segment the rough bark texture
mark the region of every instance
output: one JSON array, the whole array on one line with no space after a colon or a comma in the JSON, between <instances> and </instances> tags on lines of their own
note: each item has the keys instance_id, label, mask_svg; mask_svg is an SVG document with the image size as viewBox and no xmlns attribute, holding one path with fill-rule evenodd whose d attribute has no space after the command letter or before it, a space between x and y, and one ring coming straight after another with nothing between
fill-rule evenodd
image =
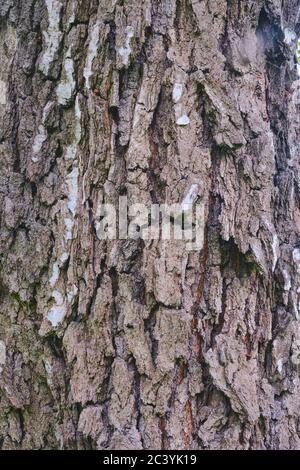
<instances>
[{"instance_id":1,"label":"rough bark texture","mask_svg":"<svg viewBox=\"0 0 300 470\"><path fill-rule=\"evenodd\" d=\"M299 93L295 57L296 33L299 23L299 0L0 0L0 263L0 433L2 449L177 449L300 449L300 214ZM205 243L202 252L188 252L182 242L144 241L99 241L96 230L101 202L117 203L119 195L127 195L130 202L180 203L194 183L199 185L198 197L205 205Z\"/></svg>"}]
</instances>

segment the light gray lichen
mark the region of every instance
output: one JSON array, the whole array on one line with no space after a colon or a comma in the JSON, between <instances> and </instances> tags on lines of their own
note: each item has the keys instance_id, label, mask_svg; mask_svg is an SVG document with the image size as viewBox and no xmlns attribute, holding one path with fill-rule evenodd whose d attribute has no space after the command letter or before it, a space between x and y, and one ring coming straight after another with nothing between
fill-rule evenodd
<instances>
[{"instance_id":1,"label":"light gray lichen","mask_svg":"<svg viewBox=\"0 0 300 470\"><path fill-rule=\"evenodd\" d=\"M40 69L46 76L48 73L51 65L54 59L59 47L63 34L60 30L60 20L61 14L62 4L60 0L45 0L47 8L48 14L48 30L43 32L45 44L45 50L43 53L39 66Z\"/></svg>"},{"instance_id":2,"label":"light gray lichen","mask_svg":"<svg viewBox=\"0 0 300 470\"><path fill-rule=\"evenodd\" d=\"M69 49L66 56L64 63L64 70L63 79L58 86L56 91L58 103L64 105L68 103L72 97L73 93L75 89L76 83L74 79L74 63L71 54L71 49Z\"/></svg>"},{"instance_id":3,"label":"light gray lichen","mask_svg":"<svg viewBox=\"0 0 300 470\"><path fill-rule=\"evenodd\" d=\"M126 38L125 42L122 47L118 48L118 52L121 58L121 61L124 66L128 66L129 62L130 55L132 51L130 44L131 44L131 40L134 36L134 31L133 27L127 25L126 30Z\"/></svg>"},{"instance_id":4,"label":"light gray lichen","mask_svg":"<svg viewBox=\"0 0 300 470\"><path fill-rule=\"evenodd\" d=\"M189 117L185 114L181 116L176 120L177 125L182 126L187 126L190 122L190 121Z\"/></svg>"},{"instance_id":5,"label":"light gray lichen","mask_svg":"<svg viewBox=\"0 0 300 470\"><path fill-rule=\"evenodd\" d=\"M7 84L4 80L0 80L0 105L6 105L7 99Z\"/></svg>"},{"instance_id":6,"label":"light gray lichen","mask_svg":"<svg viewBox=\"0 0 300 470\"><path fill-rule=\"evenodd\" d=\"M92 28L87 52L87 54L86 61L83 73L83 75L85 79L85 85L87 89L90 89L90 78L91 78L93 74L92 70L93 62L96 56L98 48L99 43L100 25L99 21L98 20Z\"/></svg>"}]
</instances>

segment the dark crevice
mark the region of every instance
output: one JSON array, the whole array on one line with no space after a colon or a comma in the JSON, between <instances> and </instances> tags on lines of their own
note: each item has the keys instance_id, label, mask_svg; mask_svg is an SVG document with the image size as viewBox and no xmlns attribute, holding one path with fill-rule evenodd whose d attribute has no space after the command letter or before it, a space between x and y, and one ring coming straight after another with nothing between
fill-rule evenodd
<instances>
[{"instance_id":1,"label":"dark crevice","mask_svg":"<svg viewBox=\"0 0 300 470\"><path fill-rule=\"evenodd\" d=\"M159 304L157 303L156 302L150 311L148 318L144 321L144 329L146 333L148 333L151 343L151 356L154 367L156 366L156 362L158 353L158 342L155 337L154 334L154 328L155 330L157 312L159 311Z\"/></svg>"}]
</instances>

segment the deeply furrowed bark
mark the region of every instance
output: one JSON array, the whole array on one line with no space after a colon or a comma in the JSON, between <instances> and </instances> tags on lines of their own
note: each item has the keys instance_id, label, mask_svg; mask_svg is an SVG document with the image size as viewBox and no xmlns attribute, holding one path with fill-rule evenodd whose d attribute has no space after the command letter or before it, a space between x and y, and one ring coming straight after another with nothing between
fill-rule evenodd
<instances>
[{"instance_id":1,"label":"deeply furrowed bark","mask_svg":"<svg viewBox=\"0 0 300 470\"><path fill-rule=\"evenodd\" d=\"M160 0L0 0L0 312L0 436L2 449L300 449L300 327L300 231L299 94L295 56L300 4L298 0ZM193 184L198 184L198 197L205 205L204 248L190 253L182 242L128 240L100 241L96 232L101 202L117 204L120 195L127 195L129 203L180 203ZM176 104L171 92L182 84L182 95ZM184 115L190 120L184 127L176 122Z\"/></svg>"}]
</instances>

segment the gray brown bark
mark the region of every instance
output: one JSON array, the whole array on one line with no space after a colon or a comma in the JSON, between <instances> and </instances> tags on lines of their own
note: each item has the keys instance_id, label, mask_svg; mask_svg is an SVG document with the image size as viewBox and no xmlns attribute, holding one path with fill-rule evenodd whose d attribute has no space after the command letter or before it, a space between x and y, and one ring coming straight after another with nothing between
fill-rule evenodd
<instances>
[{"instance_id":1,"label":"gray brown bark","mask_svg":"<svg viewBox=\"0 0 300 470\"><path fill-rule=\"evenodd\" d=\"M300 311L299 86L295 58L296 33L299 23L299 1L176 0L0 0L0 251L0 434L2 449L300 449L300 338L299 317ZM120 240L107 242L99 240L96 232L101 202L117 204L118 196L126 194L130 202L159 203L180 203L193 183L199 185L198 197L205 205L205 244L201 252L188 252L182 242ZM176 104L171 96L176 84L182 85L182 95ZM184 127L176 123L182 115L190 119Z\"/></svg>"}]
</instances>

